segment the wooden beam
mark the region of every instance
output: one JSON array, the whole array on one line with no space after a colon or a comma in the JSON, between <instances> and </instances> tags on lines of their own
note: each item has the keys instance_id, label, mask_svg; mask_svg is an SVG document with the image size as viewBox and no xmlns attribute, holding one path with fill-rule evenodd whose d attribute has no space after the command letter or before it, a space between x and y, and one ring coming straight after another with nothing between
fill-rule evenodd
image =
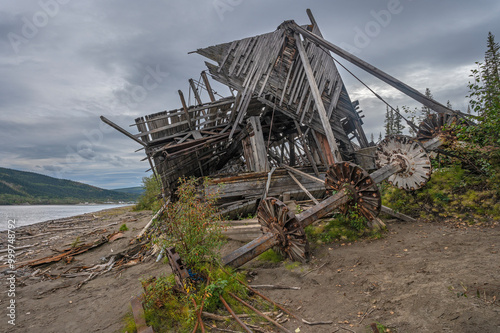
<instances>
[{"instance_id":1,"label":"wooden beam","mask_svg":"<svg viewBox=\"0 0 500 333\"><path fill-rule=\"evenodd\" d=\"M362 69L378 78L410 97L435 111L439 113L453 113L457 114L458 112L450 109L445 106L444 105L429 98L415 89L400 81L388 74L364 61L350 53L327 41L321 37L305 29L297 24L293 21L289 21L285 23L287 27L300 34L304 37L336 54Z\"/></svg>"},{"instance_id":2,"label":"wooden beam","mask_svg":"<svg viewBox=\"0 0 500 333\"><path fill-rule=\"evenodd\" d=\"M190 86L193 91L195 98L198 103L198 105L202 105L203 104L197 89L193 79L191 78L190 77L189 82Z\"/></svg>"},{"instance_id":3,"label":"wooden beam","mask_svg":"<svg viewBox=\"0 0 500 333\"><path fill-rule=\"evenodd\" d=\"M190 115L189 114L188 110L183 94L181 90L178 90L179 95L180 97L184 112L187 118L189 128L192 130L193 128Z\"/></svg>"},{"instance_id":4,"label":"wooden beam","mask_svg":"<svg viewBox=\"0 0 500 333\"><path fill-rule=\"evenodd\" d=\"M311 92L315 101L316 106L321 120L335 163L342 161L342 158L331 127L321 96L321 94L318 87L308 58L300 37L298 33L295 33L295 40L299 53L309 84Z\"/></svg>"},{"instance_id":5,"label":"wooden beam","mask_svg":"<svg viewBox=\"0 0 500 333\"><path fill-rule=\"evenodd\" d=\"M271 181L272 174L273 174L277 167L273 166L268 174L268 178L266 183L265 190L262 196L262 200L263 200L267 197Z\"/></svg>"},{"instance_id":6,"label":"wooden beam","mask_svg":"<svg viewBox=\"0 0 500 333\"><path fill-rule=\"evenodd\" d=\"M294 181L304 192L316 205L319 204L318 200L312 196L312 195L297 179L289 170L288 173L289 175Z\"/></svg>"},{"instance_id":7,"label":"wooden beam","mask_svg":"<svg viewBox=\"0 0 500 333\"><path fill-rule=\"evenodd\" d=\"M211 101L214 102L215 102L216 99L214 95L209 81L205 71L202 71L201 74L203 80L207 91Z\"/></svg>"},{"instance_id":8,"label":"wooden beam","mask_svg":"<svg viewBox=\"0 0 500 333\"><path fill-rule=\"evenodd\" d=\"M288 136L289 150L289 164L290 166L295 165L296 160L294 143L293 140L293 134L291 134Z\"/></svg>"},{"instance_id":9,"label":"wooden beam","mask_svg":"<svg viewBox=\"0 0 500 333\"><path fill-rule=\"evenodd\" d=\"M102 121L128 137L137 142L145 147L147 146L146 144L124 129L103 116L99 116Z\"/></svg>"},{"instance_id":10,"label":"wooden beam","mask_svg":"<svg viewBox=\"0 0 500 333\"><path fill-rule=\"evenodd\" d=\"M381 212L382 212L395 217L401 220L408 222L416 222L417 220L407 215L400 213L396 212L392 209L388 207L382 205L381 208Z\"/></svg>"},{"instance_id":11,"label":"wooden beam","mask_svg":"<svg viewBox=\"0 0 500 333\"><path fill-rule=\"evenodd\" d=\"M318 183L325 184L325 181L321 179L308 174L292 167L285 165L281 165L281 166L289 171L293 172L302 176L310 179Z\"/></svg>"},{"instance_id":12,"label":"wooden beam","mask_svg":"<svg viewBox=\"0 0 500 333\"><path fill-rule=\"evenodd\" d=\"M267 152L265 144L264 139L262 128L258 116L253 116L248 119L249 126L252 126L253 135L250 135L250 140L252 152L254 159L255 163L254 167L256 172L261 172L269 170L269 165L267 157Z\"/></svg>"}]
</instances>

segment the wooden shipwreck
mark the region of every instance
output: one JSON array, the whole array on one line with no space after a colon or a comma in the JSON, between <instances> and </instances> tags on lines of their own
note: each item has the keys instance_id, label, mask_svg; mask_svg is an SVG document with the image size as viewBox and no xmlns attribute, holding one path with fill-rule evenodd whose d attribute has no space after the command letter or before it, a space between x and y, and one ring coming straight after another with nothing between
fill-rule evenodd
<instances>
[{"instance_id":1,"label":"wooden shipwreck","mask_svg":"<svg viewBox=\"0 0 500 333\"><path fill-rule=\"evenodd\" d=\"M439 113L450 113L450 110L394 78L324 40L315 19L308 9L310 24L301 26L287 20L272 32L192 51L209 59L198 81L189 79L189 94L194 96L194 103L190 106L179 89L180 108L159 112L134 119L138 134L131 134L102 116L101 119L143 146L152 169L161 182L166 193L173 194L180 176L211 177L211 185L204 191L214 191L219 183L225 183L219 202L220 208L227 217L244 216L255 213L260 201L268 196L297 200L310 199L316 202L325 196L325 186L317 182L324 179L328 167L344 160L361 166L367 171L375 169L375 147L366 139L359 103L351 100L330 52L341 56ZM226 97L216 97L208 76L229 88L231 95ZM203 90L210 100L201 100Z\"/></svg>"}]
</instances>

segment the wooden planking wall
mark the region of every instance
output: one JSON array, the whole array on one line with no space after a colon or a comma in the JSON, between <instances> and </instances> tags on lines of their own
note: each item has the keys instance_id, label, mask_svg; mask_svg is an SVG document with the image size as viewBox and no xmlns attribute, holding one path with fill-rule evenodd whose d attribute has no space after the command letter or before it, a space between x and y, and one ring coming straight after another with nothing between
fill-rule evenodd
<instances>
[{"instance_id":1,"label":"wooden planking wall","mask_svg":"<svg viewBox=\"0 0 500 333\"><path fill-rule=\"evenodd\" d=\"M243 91L244 98L238 107L237 112L245 112L250 97L266 98L279 105L281 109L287 108L287 114L302 123L309 125L316 125L318 131L322 132L320 122L303 68L296 49L295 40L292 34L283 29L278 28L275 32L224 44L224 47L216 46L198 50L198 53L218 62L218 66L207 63L210 72L215 79L235 89ZM329 112L331 125L337 140L343 141L345 148L350 152L354 151L347 134L343 129L340 120L344 117L358 117L347 95L342 93L345 89L341 78L330 54L314 44L307 41L305 46L310 61L315 71L315 77L322 96L325 107ZM276 52L266 52L260 48L268 45ZM227 52L224 56L215 55L217 50ZM249 68L259 68L257 77ZM241 123L244 114L239 114L238 123ZM262 62L260 67L257 62ZM267 66L272 63L271 67Z\"/></svg>"}]
</instances>

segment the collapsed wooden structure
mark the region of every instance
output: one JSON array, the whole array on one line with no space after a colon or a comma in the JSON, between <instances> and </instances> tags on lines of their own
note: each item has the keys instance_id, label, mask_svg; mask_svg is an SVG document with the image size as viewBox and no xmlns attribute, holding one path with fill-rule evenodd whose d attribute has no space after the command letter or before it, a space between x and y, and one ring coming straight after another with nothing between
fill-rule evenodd
<instances>
[{"instance_id":1,"label":"collapsed wooden structure","mask_svg":"<svg viewBox=\"0 0 500 333\"><path fill-rule=\"evenodd\" d=\"M219 183L225 183L219 202L221 211L230 218L256 213L259 201L269 196L297 199L309 198L316 202L326 194L326 189L310 178L324 179L328 167L342 161L355 163L368 171L376 169L374 144L368 142L362 127L363 123L359 103L351 100L330 52L337 54L379 78L440 114L449 114L453 111L385 73L323 39L321 32L309 9L310 25L299 26L294 21L286 21L273 32L200 49L194 51L213 62L206 62L209 76L231 90L231 96L216 98L206 71L201 72L200 80L189 79L190 96L193 92L195 103L190 106L179 89L180 107L134 119L139 134L131 134L102 116L101 119L143 146L152 169L161 181L166 194L173 194L179 178L187 176L210 176L211 182L206 191L215 191ZM414 188L417 180L401 181L409 190ZM206 91L210 101L201 100L202 90ZM388 156L386 163L392 162Z\"/></svg>"}]
</instances>

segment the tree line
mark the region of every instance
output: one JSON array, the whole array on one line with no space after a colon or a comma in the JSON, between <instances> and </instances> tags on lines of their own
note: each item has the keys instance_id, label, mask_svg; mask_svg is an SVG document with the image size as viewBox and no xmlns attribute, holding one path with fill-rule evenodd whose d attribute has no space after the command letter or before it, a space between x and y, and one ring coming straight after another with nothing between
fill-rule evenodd
<instances>
[{"instance_id":1,"label":"tree line","mask_svg":"<svg viewBox=\"0 0 500 333\"><path fill-rule=\"evenodd\" d=\"M459 132L460 139L477 143L483 145L500 145L500 139L498 135L500 132L500 76L499 72L500 68L500 47L493 34L489 32L487 38L487 46L485 54L484 62L476 62L477 68L472 70L470 76L473 81L468 83L470 101L467 112L477 125L467 130L462 128ZM417 126L429 115L434 112L426 106L419 108L411 109L405 106L393 108L387 105L384 122L384 136L401 134L408 127L409 134L413 136L417 134L412 126L408 126L406 120L410 121ZM426 87L425 94L428 98L434 99L430 89ZM446 106L451 109L454 109L449 99ZM380 131L378 141L382 140L382 133ZM372 133L371 138L372 142L375 142Z\"/></svg>"}]
</instances>

